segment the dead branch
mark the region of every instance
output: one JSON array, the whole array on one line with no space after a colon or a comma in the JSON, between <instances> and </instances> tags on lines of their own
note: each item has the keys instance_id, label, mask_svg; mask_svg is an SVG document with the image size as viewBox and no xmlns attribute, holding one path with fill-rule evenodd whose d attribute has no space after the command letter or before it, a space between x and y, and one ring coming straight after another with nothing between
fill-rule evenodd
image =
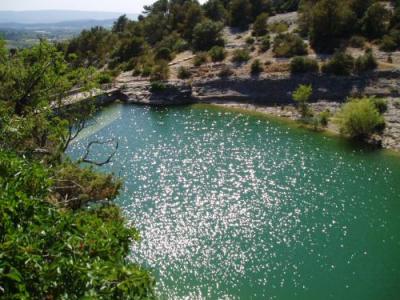
<instances>
[{"instance_id":1,"label":"dead branch","mask_svg":"<svg viewBox=\"0 0 400 300\"><path fill-rule=\"evenodd\" d=\"M98 166L102 166L107 164L111 162L112 159L115 155L117 151L119 146L119 142L114 139L109 139L111 140L103 141L97 141L99 140L92 141L87 145L85 154L84 155L78 162L82 163L80 162L91 164ZM102 145L114 143L115 141L115 144L114 151L109 155L107 159L101 162L97 162L90 159L89 159L91 147L96 144L98 145Z\"/></svg>"}]
</instances>

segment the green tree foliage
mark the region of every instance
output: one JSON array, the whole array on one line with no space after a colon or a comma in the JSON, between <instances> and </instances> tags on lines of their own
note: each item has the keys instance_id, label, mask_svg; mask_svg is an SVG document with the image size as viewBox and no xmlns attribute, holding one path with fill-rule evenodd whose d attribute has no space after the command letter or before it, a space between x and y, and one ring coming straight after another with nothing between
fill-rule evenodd
<instances>
[{"instance_id":1,"label":"green tree foliage","mask_svg":"<svg viewBox=\"0 0 400 300\"><path fill-rule=\"evenodd\" d=\"M182 66L178 69L178 73L177 75L179 79L186 79L190 78L192 74L191 73L189 69Z\"/></svg>"},{"instance_id":2,"label":"green tree foliage","mask_svg":"<svg viewBox=\"0 0 400 300\"><path fill-rule=\"evenodd\" d=\"M83 168L64 157L64 151L81 127L81 123L91 112L90 106L84 105L76 109L54 110L71 88L80 88L84 91L92 87L91 78L95 78L89 70L72 68L64 59L63 54L58 52L54 46L42 41L38 46L9 55L6 51L0 58L0 214L0 299L154 299L154 280L150 274L134 263L127 260L131 243L139 241L139 234L135 229L127 226L120 210L111 203L122 184L111 175L95 173L93 169ZM96 205L85 206L99 200Z\"/></svg>"},{"instance_id":3,"label":"green tree foliage","mask_svg":"<svg viewBox=\"0 0 400 300\"><path fill-rule=\"evenodd\" d=\"M205 12L206 17L216 22L225 22L228 13L225 7L224 6L223 1L219 0L210 0L205 3L203 7Z\"/></svg>"},{"instance_id":4,"label":"green tree foliage","mask_svg":"<svg viewBox=\"0 0 400 300\"><path fill-rule=\"evenodd\" d=\"M130 22L126 15L121 15L114 23L112 28L112 32L117 33L123 33L128 30L129 22Z\"/></svg>"},{"instance_id":5,"label":"green tree foliage","mask_svg":"<svg viewBox=\"0 0 400 300\"><path fill-rule=\"evenodd\" d=\"M377 109L373 101L369 98L364 98L360 99L351 99L343 106L342 110L338 113L337 118L337 122L339 126L342 133L352 138L364 138L369 136L378 130L384 128L384 120Z\"/></svg>"},{"instance_id":6,"label":"green tree foliage","mask_svg":"<svg viewBox=\"0 0 400 300\"><path fill-rule=\"evenodd\" d=\"M263 36L267 34L267 28L268 14L266 13L261 13L256 19L253 25L253 35L258 36Z\"/></svg>"},{"instance_id":7,"label":"green tree foliage","mask_svg":"<svg viewBox=\"0 0 400 300\"><path fill-rule=\"evenodd\" d=\"M168 79L169 77L169 69L168 62L163 60L161 60L157 62L157 64L153 67L150 78L152 82L153 81L163 81Z\"/></svg>"},{"instance_id":8,"label":"green tree foliage","mask_svg":"<svg viewBox=\"0 0 400 300\"><path fill-rule=\"evenodd\" d=\"M250 23L252 20L252 8L251 4L249 0L233 0L230 4L229 9L229 13L230 25L236 27L242 28L243 29L247 28Z\"/></svg>"},{"instance_id":9,"label":"green tree foliage","mask_svg":"<svg viewBox=\"0 0 400 300\"><path fill-rule=\"evenodd\" d=\"M233 62L238 63L242 63L246 62L250 60L250 54L248 50L246 49L235 49L233 53L232 60Z\"/></svg>"},{"instance_id":10,"label":"green tree foliage","mask_svg":"<svg viewBox=\"0 0 400 300\"><path fill-rule=\"evenodd\" d=\"M51 170L40 164L8 153L0 152L0 242L0 273L1 299L80 299L84 298L109 299L145 299L153 297L154 279L145 271L134 264L126 261L131 241L139 241L139 233L134 229L126 226L120 210L114 206L82 210L76 212L60 210L44 200L54 185L51 179Z\"/></svg>"},{"instance_id":11,"label":"green tree foliage","mask_svg":"<svg viewBox=\"0 0 400 300\"><path fill-rule=\"evenodd\" d=\"M290 63L290 70L292 74L307 73L318 73L319 71L319 66L318 62L314 59L306 57L301 56L297 56L292 59Z\"/></svg>"},{"instance_id":12,"label":"green tree foliage","mask_svg":"<svg viewBox=\"0 0 400 300\"><path fill-rule=\"evenodd\" d=\"M221 32L223 28L222 23L218 23L208 20L199 23L194 27L192 44L195 50L202 51L206 51L210 49L214 46L224 46L224 41L223 41Z\"/></svg>"},{"instance_id":13,"label":"green tree foliage","mask_svg":"<svg viewBox=\"0 0 400 300\"><path fill-rule=\"evenodd\" d=\"M298 109L303 119L309 117L311 114L310 109L308 103L312 94L313 90L311 85L299 85L299 86L293 93L293 99L298 105Z\"/></svg>"},{"instance_id":14,"label":"green tree foliage","mask_svg":"<svg viewBox=\"0 0 400 300\"><path fill-rule=\"evenodd\" d=\"M371 49L367 49L366 53L355 60L354 68L355 72L360 73L373 70L377 68L378 64L375 58Z\"/></svg>"},{"instance_id":15,"label":"green tree foliage","mask_svg":"<svg viewBox=\"0 0 400 300\"><path fill-rule=\"evenodd\" d=\"M214 47L210 49L208 53L212 61L215 62L223 61L224 60L226 56L226 52L224 48L225 47L215 46Z\"/></svg>"},{"instance_id":16,"label":"green tree foliage","mask_svg":"<svg viewBox=\"0 0 400 300\"><path fill-rule=\"evenodd\" d=\"M251 65L251 74L254 75L258 75L263 71L263 67L261 61L257 59L256 60L255 59Z\"/></svg>"},{"instance_id":17,"label":"green tree foliage","mask_svg":"<svg viewBox=\"0 0 400 300\"><path fill-rule=\"evenodd\" d=\"M367 37L372 38L379 38L383 36L387 32L389 25L390 18L390 14L388 10L380 3L373 3L367 10L364 16L361 21L361 27L362 31Z\"/></svg>"},{"instance_id":18,"label":"green tree foliage","mask_svg":"<svg viewBox=\"0 0 400 300\"><path fill-rule=\"evenodd\" d=\"M267 35L266 35L262 37L260 43L260 50L261 52L265 52L269 50L271 46L270 37Z\"/></svg>"},{"instance_id":19,"label":"green tree foliage","mask_svg":"<svg viewBox=\"0 0 400 300\"><path fill-rule=\"evenodd\" d=\"M77 65L84 66L91 66L100 67L107 63L113 51L113 48L117 42L117 38L108 30L102 27L95 27L89 30L83 30L80 35L70 40L66 48L66 58L70 57L71 53L76 55L72 56L76 59L74 61L70 61Z\"/></svg>"},{"instance_id":20,"label":"green tree foliage","mask_svg":"<svg viewBox=\"0 0 400 300\"><path fill-rule=\"evenodd\" d=\"M340 52L336 52L330 60L322 66L322 72L326 73L327 74L332 74L340 76L344 76L349 75L352 73L354 66L354 59L351 55L338 51Z\"/></svg>"},{"instance_id":21,"label":"green tree foliage","mask_svg":"<svg viewBox=\"0 0 400 300\"><path fill-rule=\"evenodd\" d=\"M292 57L298 55L303 55L307 54L307 49L306 45L303 41L298 35L291 33L285 34L280 34L276 36L274 41L273 50L275 56L280 57Z\"/></svg>"},{"instance_id":22,"label":"green tree foliage","mask_svg":"<svg viewBox=\"0 0 400 300\"><path fill-rule=\"evenodd\" d=\"M311 4L311 7L306 5L303 9L311 9L305 14L310 16L308 21L307 19L307 24L312 47L318 51L323 52L332 52L339 47L341 38L349 36L354 29L355 20L355 16L350 6L350 1L344 0L319 0L315 5Z\"/></svg>"}]
</instances>

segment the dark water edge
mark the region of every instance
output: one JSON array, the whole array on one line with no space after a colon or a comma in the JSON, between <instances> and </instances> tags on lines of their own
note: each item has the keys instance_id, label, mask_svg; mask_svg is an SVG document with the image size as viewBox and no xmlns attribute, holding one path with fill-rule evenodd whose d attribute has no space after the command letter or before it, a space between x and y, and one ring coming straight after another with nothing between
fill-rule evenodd
<instances>
[{"instance_id":1,"label":"dark water edge","mask_svg":"<svg viewBox=\"0 0 400 300\"><path fill-rule=\"evenodd\" d=\"M113 163L102 169L112 171L125 181L125 187L117 201L123 208L128 218L142 232L142 243L133 247L132 256L135 261L153 270L157 277L161 298L170 299L397 299L400 289L400 160L397 154L387 151L369 149L340 138L311 132L294 124L257 114L239 112L216 107L199 105L173 108L154 108L116 104L102 110L96 117L97 123L69 150L72 157L78 157L87 141L94 137L105 139L117 137L121 145ZM111 149L97 148L95 154L99 159Z\"/></svg>"}]
</instances>

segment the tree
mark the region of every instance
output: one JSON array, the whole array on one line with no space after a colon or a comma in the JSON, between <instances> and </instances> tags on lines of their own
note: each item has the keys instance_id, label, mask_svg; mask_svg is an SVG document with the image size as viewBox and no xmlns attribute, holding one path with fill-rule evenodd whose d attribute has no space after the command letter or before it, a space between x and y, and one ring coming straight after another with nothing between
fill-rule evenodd
<instances>
[{"instance_id":1,"label":"tree","mask_svg":"<svg viewBox=\"0 0 400 300\"><path fill-rule=\"evenodd\" d=\"M234 0L230 3L229 10L230 26L238 27L243 29L247 28L250 23L252 20L252 8L251 4L249 0Z\"/></svg>"},{"instance_id":2,"label":"tree","mask_svg":"<svg viewBox=\"0 0 400 300\"><path fill-rule=\"evenodd\" d=\"M310 98L312 94L313 90L311 85L299 85L299 86L293 93L293 99L298 105L298 109L303 119L309 116L310 116L310 110L308 104Z\"/></svg>"},{"instance_id":3,"label":"tree","mask_svg":"<svg viewBox=\"0 0 400 300\"><path fill-rule=\"evenodd\" d=\"M112 32L117 33L122 33L126 31L129 23L130 22L126 15L122 15L115 21L112 28Z\"/></svg>"},{"instance_id":4,"label":"tree","mask_svg":"<svg viewBox=\"0 0 400 300\"><path fill-rule=\"evenodd\" d=\"M198 51L206 51L210 49L214 46L224 46L224 41L223 41L221 32L223 27L222 23L219 23L208 20L205 20L194 27L192 44L194 49Z\"/></svg>"},{"instance_id":5,"label":"tree","mask_svg":"<svg viewBox=\"0 0 400 300\"><path fill-rule=\"evenodd\" d=\"M71 88L80 88L85 91L91 88L93 76L91 70L74 68L65 61L64 56L51 44L41 40L39 45L0 57L0 171L0 299L154 299L154 278L145 270L127 260L131 242L140 240L136 228L127 226L120 209L112 204L122 183L109 174L98 174L91 168L84 168L64 157L64 151L82 127L80 121L87 115L83 108L90 110L90 105L84 104L75 111L62 106L62 101ZM94 163L85 155L82 162ZM92 206L85 205L99 200L103 201Z\"/></svg>"},{"instance_id":6,"label":"tree","mask_svg":"<svg viewBox=\"0 0 400 300\"><path fill-rule=\"evenodd\" d=\"M332 57L329 61L322 66L322 71L323 73L332 74L340 76L346 76L351 74L353 70L354 66L354 58L349 54L347 54L341 51L337 51Z\"/></svg>"},{"instance_id":7,"label":"tree","mask_svg":"<svg viewBox=\"0 0 400 300\"><path fill-rule=\"evenodd\" d=\"M375 3L369 7L361 21L361 27L362 31L367 37L372 38L379 38L383 36L387 31L389 26L390 18L390 13L386 9L381 3Z\"/></svg>"},{"instance_id":8,"label":"tree","mask_svg":"<svg viewBox=\"0 0 400 300\"><path fill-rule=\"evenodd\" d=\"M226 20L227 16L227 11L224 6L222 2L219 0L209 0L204 4L203 8L205 12L206 17L207 17L212 20L218 22L223 22Z\"/></svg>"},{"instance_id":9,"label":"tree","mask_svg":"<svg viewBox=\"0 0 400 300\"><path fill-rule=\"evenodd\" d=\"M379 129L384 128L384 118L380 115L373 102L370 98L362 98L360 99L351 99L343 106L342 110L338 113L337 118L337 122L339 126L342 133L352 138L363 138L367 137Z\"/></svg>"},{"instance_id":10,"label":"tree","mask_svg":"<svg viewBox=\"0 0 400 300\"><path fill-rule=\"evenodd\" d=\"M290 57L298 55L303 55L307 54L307 48L305 44L301 38L297 35L292 33L285 34L280 34L276 36L274 41L273 50L274 54L278 57Z\"/></svg>"},{"instance_id":11,"label":"tree","mask_svg":"<svg viewBox=\"0 0 400 300\"><path fill-rule=\"evenodd\" d=\"M253 25L253 35L258 36L263 36L267 34L267 28L268 14L266 13L261 13L256 19Z\"/></svg>"},{"instance_id":12,"label":"tree","mask_svg":"<svg viewBox=\"0 0 400 300\"><path fill-rule=\"evenodd\" d=\"M320 52L327 52L332 53L340 44L340 39L344 38L353 32L355 23L356 25L356 18L349 5L349 1L343 0L320 0L313 6L307 8L311 10L308 14L310 20L304 21L308 27L310 37L310 41L313 48Z\"/></svg>"}]
</instances>

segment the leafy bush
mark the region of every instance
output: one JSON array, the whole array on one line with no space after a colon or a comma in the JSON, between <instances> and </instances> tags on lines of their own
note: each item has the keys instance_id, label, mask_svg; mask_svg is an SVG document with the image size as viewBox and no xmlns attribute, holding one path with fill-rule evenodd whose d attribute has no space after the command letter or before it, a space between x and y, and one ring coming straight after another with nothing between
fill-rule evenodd
<instances>
[{"instance_id":1,"label":"leafy bush","mask_svg":"<svg viewBox=\"0 0 400 300\"><path fill-rule=\"evenodd\" d=\"M224 60L226 56L226 52L224 48L225 47L215 46L214 47L210 49L208 53L210 57L213 62L223 61Z\"/></svg>"},{"instance_id":2,"label":"leafy bush","mask_svg":"<svg viewBox=\"0 0 400 300\"><path fill-rule=\"evenodd\" d=\"M151 92L159 92L163 91L167 89L167 85L165 83L158 81L153 81L155 82L151 82L150 89Z\"/></svg>"},{"instance_id":3,"label":"leafy bush","mask_svg":"<svg viewBox=\"0 0 400 300\"><path fill-rule=\"evenodd\" d=\"M265 52L269 50L271 45L270 44L270 37L266 35L261 38L260 45L260 51Z\"/></svg>"},{"instance_id":4,"label":"leafy bush","mask_svg":"<svg viewBox=\"0 0 400 300\"><path fill-rule=\"evenodd\" d=\"M268 14L266 13L261 13L256 19L253 25L253 29L252 34L255 36L262 36L267 34L267 28Z\"/></svg>"},{"instance_id":5,"label":"leafy bush","mask_svg":"<svg viewBox=\"0 0 400 300\"><path fill-rule=\"evenodd\" d=\"M360 36L352 36L349 41L349 45L354 48L363 48L366 42L366 39L364 37Z\"/></svg>"},{"instance_id":6,"label":"leafy bush","mask_svg":"<svg viewBox=\"0 0 400 300\"><path fill-rule=\"evenodd\" d=\"M321 112L318 116L318 121L319 125L323 127L327 127L329 120L331 116L331 114L329 110L328 110Z\"/></svg>"},{"instance_id":7,"label":"leafy bush","mask_svg":"<svg viewBox=\"0 0 400 300\"><path fill-rule=\"evenodd\" d=\"M193 36L192 43L195 50L202 51L206 51L210 49L214 46L224 46L224 41L222 38L221 30L222 32L223 27L222 23L215 22L207 20L196 25L193 30Z\"/></svg>"},{"instance_id":8,"label":"leafy bush","mask_svg":"<svg viewBox=\"0 0 400 300\"><path fill-rule=\"evenodd\" d=\"M251 73L252 75L256 75L260 74L263 70L263 67L259 59L255 59L251 65Z\"/></svg>"},{"instance_id":9,"label":"leafy bush","mask_svg":"<svg viewBox=\"0 0 400 300\"><path fill-rule=\"evenodd\" d=\"M311 73L315 73L319 72L319 66L318 62L314 59L306 57L301 56L297 56L292 59L290 63L290 70L292 74L305 73L309 72Z\"/></svg>"},{"instance_id":10,"label":"leafy bush","mask_svg":"<svg viewBox=\"0 0 400 300\"><path fill-rule=\"evenodd\" d=\"M191 74L190 70L182 66L178 69L178 73L177 75L179 79L186 79L190 78L192 74Z\"/></svg>"},{"instance_id":11,"label":"leafy bush","mask_svg":"<svg viewBox=\"0 0 400 300\"><path fill-rule=\"evenodd\" d=\"M383 37L380 44L380 50L387 52L393 52L400 48L400 30L398 29L394 29L390 31L389 34L383 36Z\"/></svg>"},{"instance_id":12,"label":"leafy bush","mask_svg":"<svg viewBox=\"0 0 400 300\"><path fill-rule=\"evenodd\" d=\"M288 31L289 27L285 22L276 22L269 25L269 30L274 33L281 34Z\"/></svg>"},{"instance_id":13,"label":"leafy bush","mask_svg":"<svg viewBox=\"0 0 400 300\"><path fill-rule=\"evenodd\" d=\"M389 23L390 16L390 12L385 8L383 4L377 2L371 5L367 10L361 22L361 27L362 31L367 37L374 38L379 38L383 36L387 31Z\"/></svg>"},{"instance_id":14,"label":"leafy bush","mask_svg":"<svg viewBox=\"0 0 400 300\"><path fill-rule=\"evenodd\" d=\"M170 49L165 47L158 49L156 53L156 59L160 60L164 60L169 61L172 59L172 54Z\"/></svg>"},{"instance_id":15,"label":"leafy bush","mask_svg":"<svg viewBox=\"0 0 400 300\"><path fill-rule=\"evenodd\" d=\"M335 74L333 75L343 76L350 75L353 69L354 65L354 59L351 55L341 52L336 52L332 58L326 63L322 66L322 72L328 74Z\"/></svg>"},{"instance_id":16,"label":"leafy bush","mask_svg":"<svg viewBox=\"0 0 400 300\"><path fill-rule=\"evenodd\" d=\"M154 279L145 271L136 265L126 260L132 241L139 241L138 231L126 226L120 209L113 205L96 208L83 209L75 212L68 210L61 211L44 200L57 183L50 180L52 171L41 164L21 158L9 153L0 152L0 167L2 171L0 179L0 234L1 238L0 249L0 294L2 299L82 299L86 298L97 299L135 299L154 298Z\"/></svg>"},{"instance_id":17,"label":"leafy bush","mask_svg":"<svg viewBox=\"0 0 400 300\"><path fill-rule=\"evenodd\" d=\"M230 67L228 66L224 66L218 74L219 77L224 78L232 76L234 73Z\"/></svg>"},{"instance_id":18,"label":"leafy bush","mask_svg":"<svg viewBox=\"0 0 400 300\"><path fill-rule=\"evenodd\" d=\"M378 64L375 58L371 49L368 49L365 54L357 58L354 65L355 72L360 73L367 71L373 70L377 68Z\"/></svg>"},{"instance_id":19,"label":"leafy bush","mask_svg":"<svg viewBox=\"0 0 400 300\"><path fill-rule=\"evenodd\" d=\"M194 66L198 67L204 64L208 61L208 56L206 52L198 52L194 58L194 63L193 61Z\"/></svg>"},{"instance_id":20,"label":"leafy bush","mask_svg":"<svg viewBox=\"0 0 400 300\"><path fill-rule=\"evenodd\" d=\"M246 44L249 45L253 45L255 43L255 39L252 37L247 37L246 40Z\"/></svg>"},{"instance_id":21,"label":"leafy bush","mask_svg":"<svg viewBox=\"0 0 400 300\"><path fill-rule=\"evenodd\" d=\"M145 64L144 66L143 64L142 71L141 75L144 77L148 77L152 74L153 66L149 64Z\"/></svg>"},{"instance_id":22,"label":"leafy bush","mask_svg":"<svg viewBox=\"0 0 400 300\"><path fill-rule=\"evenodd\" d=\"M342 133L347 135L353 138L363 138L368 136L380 129L384 127L384 120L377 109L373 101L369 98L364 98L360 99L350 99L350 101L345 104L337 116L337 122L339 126Z\"/></svg>"},{"instance_id":23,"label":"leafy bush","mask_svg":"<svg viewBox=\"0 0 400 300\"><path fill-rule=\"evenodd\" d=\"M100 84L107 84L112 83L113 79L113 76L109 73L111 72L102 72L97 75L97 82Z\"/></svg>"},{"instance_id":24,"label":"leafy bush","mask_svg":"<svg viewBox=\"0 0 400 300\"><path fill-rule=\"evenodd\" d=\"M237 49L233 51L232 61L236 63L240 63L247 62L249 59L250 61L250 54L248 50L246 49Z\"/></svg>"},{"instance_id":25,"label":"leafy bush","mask_svg":"<svg viewBox=\"0 0 400 300\"><path fill-rule=\"evenodd\" d=\"M375 107L378 111L381 114L385 113L388 109L388 104L387 100L380 98L371 98L371 100L373 103Z\"/></svg>"},{"instance_id":26,"label":"leafy bush","mask_svg":"<svg viewBox=\"0 0 400 300\"><path fill-rule=\"evenodd\" d=\"M311 114L308 104L310 98L312 94L313 90L311 85L299 85L299 86L293 93L293 99L298 105L298 109L303 119L304 118L309 117Z\"/></svg>"},{"instance_id":27,"label":"leafy bush","mask_svg":"<svg viewBox=\"0 0 400 300\"><path fill-rule=\"evenodd\" d=\"M167 62L165 61L159 61L153 68L151 73L150 80L153 81L157 81L168 80L169 76L169 67Z\"/></svg>"},{"instance_id":28,"label":"leafy bush","mask_svg":"<svg viewBox=\"0 0 400 300\"><path fill-rule=\"evenodd\" d=\"M301 38L295 34L290 33L286 34L280 34L275 38L273 47L273 51L276 57L292 57L298 55L303 55L307 54L307 49L306 45Z\"/></svg>"}]
</instances>

